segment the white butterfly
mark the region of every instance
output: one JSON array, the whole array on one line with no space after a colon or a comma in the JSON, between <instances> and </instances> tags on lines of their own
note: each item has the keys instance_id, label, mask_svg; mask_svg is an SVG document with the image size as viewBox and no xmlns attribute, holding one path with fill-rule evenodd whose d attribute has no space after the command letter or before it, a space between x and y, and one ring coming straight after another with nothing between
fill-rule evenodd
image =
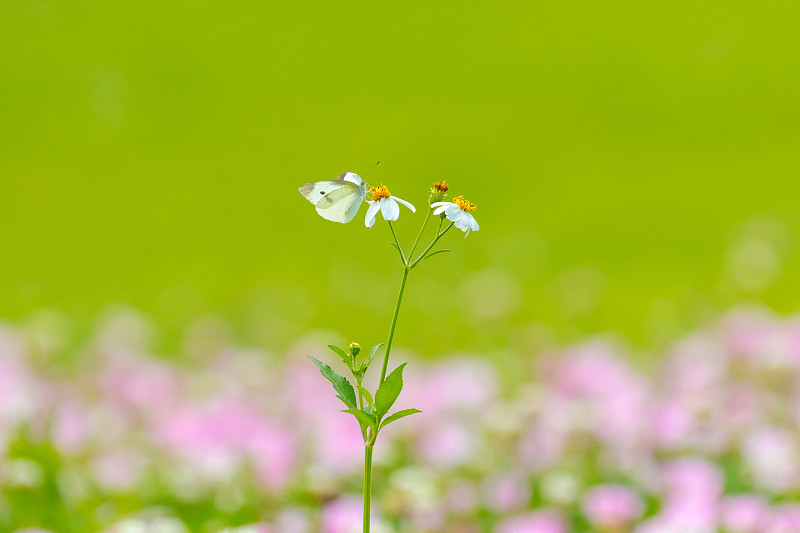
<instances>
[{"instance_id":1,"label":"white butterfly","mask_svg":"<svg viewBox=\"0 0 800 533\"><path fill-rule=\"evenodd\" d=\"M365 199L367 184L359 175L351 172L346 172L339 175L336 180L327 180L307 183L298 189L303 196L316 206L316 211L324 218L331 221L346 223L354 218Z\"/></svg>"}]
</instances>

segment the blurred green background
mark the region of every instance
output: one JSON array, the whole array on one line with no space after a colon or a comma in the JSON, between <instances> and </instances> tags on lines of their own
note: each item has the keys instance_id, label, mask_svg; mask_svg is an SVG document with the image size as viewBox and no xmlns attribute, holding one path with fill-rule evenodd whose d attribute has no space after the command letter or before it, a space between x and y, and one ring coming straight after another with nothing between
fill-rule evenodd
<instances>
[{"instance_id":1,"label":"blurred green background","mask_svg":"<svg viewBox=\"0 0 800 533\"><path fill-rule=\"evenodd\" d=\"M364 173L380 159L368 181L386 183L395 194L422 207L431 181L442 179L477 204L481 230L465 240L452 233L444 244L456 253L436 257L412 273L396 342L428 355L450 349L515 350L599 332L616 332L638 344L652 346L738 302L759 300L781 311L795 310L800 287L798 150L800 109L799 4L787 1L567 2L442 3L68 2L1 0L0 11L0 315L13 321L56 321L77 337L112 305L127 304L154 316L168 352L191 322L210 315L230 319L238 339L280 349L311 330L328 329L369 344L383 339L401 274L385 223L366 230L362 213L346 227L322 220L296 190L299 185L350 171ZM404 211L397 226L404 243L412 240L423 217Z\"/></svg>"}]
</instances>

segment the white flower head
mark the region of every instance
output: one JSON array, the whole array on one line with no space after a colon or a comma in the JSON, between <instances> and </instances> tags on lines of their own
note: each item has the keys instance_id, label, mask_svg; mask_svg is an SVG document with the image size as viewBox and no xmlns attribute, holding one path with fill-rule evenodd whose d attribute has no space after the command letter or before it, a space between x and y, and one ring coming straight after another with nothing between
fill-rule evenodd
<instances>
[{"instance_id":1,"label":"white flower head","mask_svg":"<svg viewBox=\"0 0 800 533\"><path fill-rule=\"evenodd\" d=\"M471 212L476 210L476 205L468 201L462 196L458 196L451 202L436 202L430 205L435 209L433 215L439 215L443 212L448 219L459 229L466 232L465 239L470 231L479 231L479 226Z\"/></svg>"},{"instance_id":2,"label":"white flower head","mask_svg":"<svg viewBox=\"0 0 800 533\"><path fill-rule=\"evenodd\" d=\"M380 211L384 219L388 221L398 220L400 211L398 202L409 208L412 212L416 211L414 205L391 194L386 186L380 185L381 186L371 187L372 199L368 202L369 206L366 214L365 225L371 228L374 224L378 211Z\"/></svg>"}]
</instances>

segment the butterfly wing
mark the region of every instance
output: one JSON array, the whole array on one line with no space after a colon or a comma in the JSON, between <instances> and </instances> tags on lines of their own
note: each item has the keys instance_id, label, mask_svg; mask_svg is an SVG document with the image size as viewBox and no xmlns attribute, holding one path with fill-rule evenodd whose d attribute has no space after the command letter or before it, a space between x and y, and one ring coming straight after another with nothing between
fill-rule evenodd
<instances>
[{"instance_id":1,"label":"butterfly wing","mask_svg":"<svg viewBox=\"0 0 800 533\"><path fill-rule=\"evenodd\" d=\"M363 188L348 182L343 182L347 185L327 193L317 202L316 207L317 212L324 218L328 220L342 223L346 223L353 219L357 213L361 204L364 200L364 192Z\"/></svg>"},{"instance_id":2,"label":"butterfly wing","mask_svg":"<svg viewBox=\"0 0 800 533\"><path fill-rule=\"evenodd\" d=\"M301 194L313 204L317 204L325 195L336 190L344 188L349 188L353 187L353 184L347 181L331 180L326 180L324 181L311 182L302 186L298 189Z\"/></svg>"}]
</instances>

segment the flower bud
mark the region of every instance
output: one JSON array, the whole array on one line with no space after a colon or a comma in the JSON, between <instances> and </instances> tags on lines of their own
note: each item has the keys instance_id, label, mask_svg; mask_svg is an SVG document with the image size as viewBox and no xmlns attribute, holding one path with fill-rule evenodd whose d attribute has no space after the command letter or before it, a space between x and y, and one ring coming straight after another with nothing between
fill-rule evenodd
<instances>
[{"instance_id":1,"label":"flower bud","mask_svg":"<svg viewBox=\"0 0 800 533\"><path fill-rule=\"evenodd\" d=\"M355 342L352 342L349 346L350 354L354 357L355 357L359 354L361 349L359 344Z\"/></svg>"},{"instance_id":2,"label":"flower bud","mask_svg":"<svg viewBox=\"0 0 800 533\"><path fill-rule=\"evenodd\" d=\"M446 182L447 181L442 180L434 183L430 191L429 203L433 203L441 200L445 197L449 187Z\"/></svg>"}]
</instances>

